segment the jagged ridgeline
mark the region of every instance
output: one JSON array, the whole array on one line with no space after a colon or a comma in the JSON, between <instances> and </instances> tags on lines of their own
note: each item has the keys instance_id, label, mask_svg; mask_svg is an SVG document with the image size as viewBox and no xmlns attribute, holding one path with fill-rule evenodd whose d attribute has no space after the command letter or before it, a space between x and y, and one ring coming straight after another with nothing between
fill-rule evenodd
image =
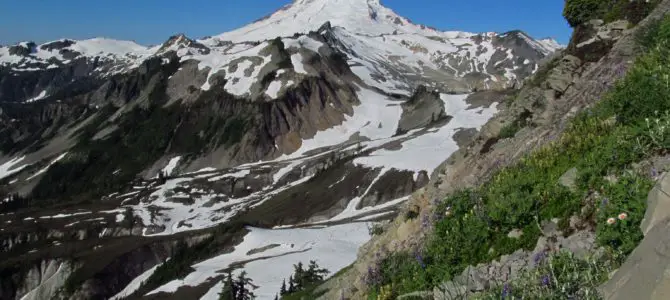
<instances>
[{"instance_id":1,"label":"jagged ridgeline","mask_svg":"<svg viewBox=\"0 0 670 300\"><path fill-rule=\"evenodd\" d=\"M399 209L416 191L433 186L441 178L440 165L461 147L469 148L486 136L488 153L496 153L498 146L538 122L538 106L550 110L552 100L535 102L527 100L550 89L556 98L569 93L572 78L598 59L585 57L592 52L576 47L574 65L565 65L566 55L554 54L564 48L552 39L535 39L522 31L475 33L440 30L411 22L375 0L297 0L267 17L233 31L196 40L178 33L157 46L100 38L85 40L62 39L41 44L26 42L0 48L0 299L218 299L225 286L242 282L259 299L274 299L285 279L301 286L285 299L312 299L315 293L328 298L352 297L346 289L322 289L326 268L333 278L346 278L360 268L345 269L356 260L357 250L374 236L385 236L382 225L398 216L422 219L420 205L408 213ZM496 113L507 117L505 134L490 137L489 121ZM312 262L316 272L295 274L294 264ZM584 27L584 36L605 26ZM611 26L612 39L624 29Z\"/></svg>"}]
</instances>

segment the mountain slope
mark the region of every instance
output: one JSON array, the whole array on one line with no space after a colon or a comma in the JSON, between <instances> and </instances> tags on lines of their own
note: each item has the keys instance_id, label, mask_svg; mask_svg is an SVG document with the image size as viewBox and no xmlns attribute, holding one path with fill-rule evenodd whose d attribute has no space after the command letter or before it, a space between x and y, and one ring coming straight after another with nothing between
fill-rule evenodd
<instances>
[{"instance_id":1,"label":"mountain slope","mask_svg":"<svg viewBox=\"0 0 670 300\"><path fill-rule=\"evenodd\" d=\"M247 263L250 275L260 284L259 295L269 298L290 264L313 257L335 272L353 259L357 247L370 238L367 221L393 218L399 205L429 181L436 168L499 111L506 93L538 68L538 63L556 48L551 41L535 41L522 32L476 34L439 31L411 23L373 0L325 1L297 1L266 19L232 32L197 41L177 34L161 45L146 47L130 42L99 39L80 41L62 40L39 45L26 43L0 49L0 214L2 249L0 299L37 299L42 294L64 299L110 298L120 293L142 298L215 298L222 269ZM356 235L355 243L337 235L325 240L313 236L346 228ZM258 267L258 262L279 262L286 268L269 272ZM335 260L321 249L340 247L346 260ZM261 240L268 235L277 235L271 246ZM295 238L308 226L305 237ZM496 91L469 94L480 89Z\"/></svg>"}]
</instances>

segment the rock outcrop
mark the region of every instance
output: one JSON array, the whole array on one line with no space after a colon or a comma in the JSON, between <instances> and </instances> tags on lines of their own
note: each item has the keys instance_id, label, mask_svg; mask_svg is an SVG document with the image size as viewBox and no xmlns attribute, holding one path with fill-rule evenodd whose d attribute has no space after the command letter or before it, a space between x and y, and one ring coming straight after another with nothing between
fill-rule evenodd
<instances>
[{"instance_id":1,"label":"rock outcrop","mask_svg":"<svg viewBox=\"0 0 670 300\"><path fill-rule=\"evenodd\" d=\"M397 133L404 133L413 129L422 128L431 124L432 123L444 120L448 118L445 112L444 102L440 98L440 93L433 91L434 92L429 91L425 86L420 85L416 90L410 99L406 102L402 103L403 112L399 123Z\"/></svg>"}]
</instances>

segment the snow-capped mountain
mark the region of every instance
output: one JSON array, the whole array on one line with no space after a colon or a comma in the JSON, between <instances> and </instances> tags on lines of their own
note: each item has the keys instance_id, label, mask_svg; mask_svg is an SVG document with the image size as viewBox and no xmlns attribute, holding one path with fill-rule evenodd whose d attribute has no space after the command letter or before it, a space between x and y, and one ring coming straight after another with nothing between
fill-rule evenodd
<instances>
[{"instance_id":1,"label":"snow-capped mountain","mask_svg":"<svg viewBox=\"0 0 670 300\"><path fill-rule=\"evenodd\" d=\"M470 33L454 31L448 32L442 32L433 28L414 24L409 20L398 15L390 9L381 5L379 0L295 0L293 3L258 21L241 28L215 36L213 40L223 40L235 42L250 41L261 41L271 39L279 36L286 37L298 33L305 33L319 29L328 20L332 26L345 28L350 32L362 35L371 36L406 34L433 35L448 39L457 38L466 38L475 35Z\"/></svg>"},{"instance_id":2,"label":"snow-capped mountain","mask_svg":"<svg viewBox=\"0 0 670 300\"><path fill-rule=\"evenodd\" d=\"M270 299L293 263L315 259L334 272L351 262L358 247L369 238L368 221L389 218L409 195L428 183L435 169L494 115L506 93L538 68L538 62L561 46L552 40L534 40L523 32L487 33L445 32L410 22L374 0L298 0L265 18L234 31L199 40L180 34L168 38L164 44L148 47L131 42L106 39L74 40L64 39L39 45L29 42L0 48L0 221L1 253L11 259L3 260L7 284L0 287L0 298L14 299L81 299L135 296L188 299L216 299L222 270L231 265L246 269L259 285L256 295ZM185 241L193 255L175 254L177 241ZM180 274L151 275L178 269L170 264L181 264ZM269 261L279 267L268 270L261 266ZM70 289L55 291L67 281ZM479 90L489 90L483 100Z\"/></svg>"}]
</instances>

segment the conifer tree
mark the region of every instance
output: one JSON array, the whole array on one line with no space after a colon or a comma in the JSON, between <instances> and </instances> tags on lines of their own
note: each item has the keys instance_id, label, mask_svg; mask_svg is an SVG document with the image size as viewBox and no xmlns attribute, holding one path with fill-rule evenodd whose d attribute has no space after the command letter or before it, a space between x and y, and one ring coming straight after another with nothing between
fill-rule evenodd
<instances>
[{"instance_id":1,"label":"conifer tree","mask_svg":"<svg viewBox=\"0 0 670 300\"><path fill-rule=\"evenodd\" d=\"M285 279L284 279L280 288L280 295L284 296L287 292L286 283Z\"/></svg>"},{"instance_id":2,"label":"conifer tree","mask_svg":"<svg viewBox=\"0 0 670 300\"><path fill-rule=\"evenodd\" d=\"M294 265L295 272L294 273L294 277L295 287L298 292L304 288L305 288L305 271L303 268L303 264L304 263L300 262L296 265Z\"/></svg>"},{"instance_id":3,"label":"conifer tree","mask_svg":"<svg viewBox=\"0 0 670 300\"><path fill-rule=\"evenodd\" d=\"M316 284L322 282L325 278L325 276L330 272L326 269L322 268L320 268L316 262L312 260L309 264L308 268L306 272L306 280L308 284Z\"/></svg>"},{"instance_id":4,"label":"conifer tree","mask_svg":"<svg viewBox=\"0 0 670 300\"><path fill-rule=\"evenodd\" d=\"M295 293L297 291L296 288L293 276L290 276L289 281L288 293Z\"/></svg>"},{"instance_id":5,"label":"conifer tree","mask_svg":"<svg viewBox=\"0 0 670 300\"><path fill-rule=\"evenodd\" d=\"M250 290L252 283L252 279L245 276L248 274L244 271L239 274L237 279L235 283L236 287L236 296L235 300L250 300L255 299L255 295Z\"/></svg>"},{"instance_id":6,"label":"conifer tree","mask_svg":"<svg viewBox=\"0 0 670 300\"><path fill-rule=\"evenodd\" d=\"M222 289L222 291L219 295L219 300L236 300L237 294L236 285L232 278L232 275L229 270L228 272L224 279L224 285Z\"/></svg>"}]
</instances>

